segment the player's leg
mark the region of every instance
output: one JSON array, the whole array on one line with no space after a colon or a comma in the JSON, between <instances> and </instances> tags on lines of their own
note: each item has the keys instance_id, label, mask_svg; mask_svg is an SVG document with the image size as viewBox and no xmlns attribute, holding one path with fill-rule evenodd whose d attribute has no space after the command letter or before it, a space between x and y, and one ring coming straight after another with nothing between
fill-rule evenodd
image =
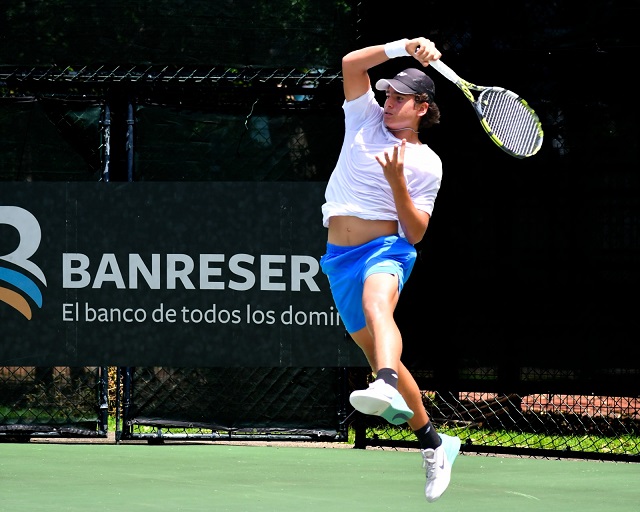
<instances>
[{"instance_id":1,"label":"player's leg","mask_svg":"<svg viewBox=\"0 0 640 512\"><path fill-rule=\"evenodd\" d=\"M396 399L395 406L392 406L395 394L384 381L376 385L379 379L372 383L368 389L353 392L350 400L355 408L366 414L381 415L394 424L407 422L419 439L424 468L426 473L425 495L428 501L433 502L441 496L449 485L451 477L451 467L460 449L460 442L459 438L436 433L434 426L431 424L422 400L422 395L415 380L401 361L398 367L398 391L407 407L415 414L407 420L399 416L397 422L392 421L397 414L403 412ZM352 337L363 351L375 375L379 366L377 361L374 340L369 330L365 328L352 334Z\"/></svg>"},{"instance_id":2,"label":"player's leg","mask_svg":"<svg viewBox=\"0 0 640 512\"><path fill-rule=\"evenodd\" d=\"M398 388L410 408L414 411L414 416L407 422L418 438L420 444L423 461L423 467L426 471L425 497L430 502L436 501L444 492L450 483L452 466L459 452L461 444L460 438L437 433L435 427L430 421L423 402L422 395L414 378L406 367L401 364L399 372Z\"/></svg>"},{"instance_id":3,"label":"player's leg","mask_svg":"<svg viewBox=\"0 0 640 512\"><path fill-rule=\"evenodd\" d=\"M377 378L368 389L354 392L349 400L355 408L366 414L375 414L383 417L393 424L399 425L406 421L419 438L426 476L425 495L428 501L433 502L443 494L450 482L452 465L460 449L460 438L438 434L431 423L425 408L419 387L412 374L400 360L402 349L402 337L392 315L399 297L397 291L397 277L389 274L372 274L365 282L363 294L363 306L367 327L351 335L365 354ZM381 375L381 369L394 369L398 378L389 382L384 382L389 374Z\"/></svg>"},{"instance_id":4,"label":"player's leg","mask_svg":"<svg viewBox=\"0 0 640 512\"><path fill-rule=\"evenodd\" d=\"M365 328L351 335L364 352L377 379L366 389L353 392L350 397L350 401L354 408L365 414L381 416L391 423L397 425L404 423L413 416L413 412L407 405L397 388L402 342L401 336L393 317L393 312L398 300L398 276L388 273L375 273L366 278L363 289L362 304L366 324Z\"/></svg>"}]
</instances>

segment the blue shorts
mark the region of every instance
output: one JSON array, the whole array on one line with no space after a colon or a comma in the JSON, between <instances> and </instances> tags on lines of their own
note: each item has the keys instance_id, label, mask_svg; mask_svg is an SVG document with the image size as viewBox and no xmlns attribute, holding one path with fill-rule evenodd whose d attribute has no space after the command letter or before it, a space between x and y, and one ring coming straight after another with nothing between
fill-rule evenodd
<instances>
[{"instance_id":1,"label":"blue shorts","mask_svg":"<svg viewBox=\"0 0 640 512\"><path fill-rule=\"evenodd\" d=\"M398 291L401 292L411 273L417 256L416 250L406 239L395 235L380 237L362 245L356 246L339 246L327 243L326 253L320 258L320 263L323 273L327 275L335 304L347 331L353 333L365 327L366 323L362 305L362 299L364 283L368 276L375 273L388 273L398 276Z\"/></svg>"}]
</instances>

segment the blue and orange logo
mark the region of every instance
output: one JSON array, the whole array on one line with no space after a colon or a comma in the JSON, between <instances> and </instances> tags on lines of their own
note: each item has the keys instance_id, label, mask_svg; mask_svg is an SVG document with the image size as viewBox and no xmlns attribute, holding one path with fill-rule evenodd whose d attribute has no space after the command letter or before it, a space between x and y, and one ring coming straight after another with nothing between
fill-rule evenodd
<instances>
[{"instance_id":1,"label":"blue and orange logo","mask_svg":"<svg viewBox=\"0 0 640 512\"><path fill-rule=\"evenodd\" d=\"M14 206L0 206L0 224L7 224L14 227L18 231L19 237L18 246L10 254L0 255L0 302L4 302L19 312L30 321L32 317L32 308L31 304L35 304L38 308L42 308L43 300L41 287L33 278L39 280L42 286L46 286L46 279L41 269L29 259L38 249L41 239L41 229L39 223L33 214L22 208Z\"/></svg>"}]
</instances>

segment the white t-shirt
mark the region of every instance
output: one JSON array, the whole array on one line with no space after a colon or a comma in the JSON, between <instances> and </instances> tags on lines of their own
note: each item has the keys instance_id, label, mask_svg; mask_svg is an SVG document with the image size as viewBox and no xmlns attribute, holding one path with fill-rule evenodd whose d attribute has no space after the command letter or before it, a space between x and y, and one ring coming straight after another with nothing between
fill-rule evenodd
<instances>
[{"instance_id":1,"label":"white t-shirt","mask_svg":"<svg viewBox=\"0 0 640 512\"><path fill-rule=\"evenodd\" d=\"M322 207L323 225L328 228L330 216L347 215L369 220L398 220L393 194L380 165L375 159L375 155L383 156L385 151L391 154L394 145L402 142L385 127L383 120L383 108L376 102L374 91L370 89L363 96L351 101L345 101L343 105L345 116L345 135L338 161L329 179L325 193L325 202ZM408 191L415 207L431 215L442 178L442 163L437 154L425 144L415 144L407 143L405 151L404 170ZM404 235L398 225L400 236Z\"/></svg>"}]
</instances>

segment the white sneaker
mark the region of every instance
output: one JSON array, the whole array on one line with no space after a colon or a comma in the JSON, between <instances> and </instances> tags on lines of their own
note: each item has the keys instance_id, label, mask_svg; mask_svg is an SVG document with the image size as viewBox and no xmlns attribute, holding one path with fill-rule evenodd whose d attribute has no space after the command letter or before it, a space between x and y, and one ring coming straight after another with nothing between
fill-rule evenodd
<instances>
[{"instance_id":1,"label":"white sneaker","mask_svg":"<svg viewBox=\"0 0 640 512\"><path fill-rule=\"evenodd\" d=\"M426 470L426 478L425 495L428 502L433 502L440 498L447 488L450 482L452 465L459 451L461 443L459 437L450 436L443 434L438 434L442 440L442 444L437 449L426 449L422 451L423 461L423 466Z\"/></svg>"},{"instance_id":2,"label":"white sneaker","mask_svg":"<svg viewBox=\"0 0 640 512\"><path fill-rule=\"evenodd\" d=\"M410 419L414 414L412 410L408 407L401 394L392 386L381 380L377 380L370 384L367 389L354 391L350 396L350 404L357 410L363 414L381 416L392 424L399 425Z\"/></svg>"}]
</instances>

